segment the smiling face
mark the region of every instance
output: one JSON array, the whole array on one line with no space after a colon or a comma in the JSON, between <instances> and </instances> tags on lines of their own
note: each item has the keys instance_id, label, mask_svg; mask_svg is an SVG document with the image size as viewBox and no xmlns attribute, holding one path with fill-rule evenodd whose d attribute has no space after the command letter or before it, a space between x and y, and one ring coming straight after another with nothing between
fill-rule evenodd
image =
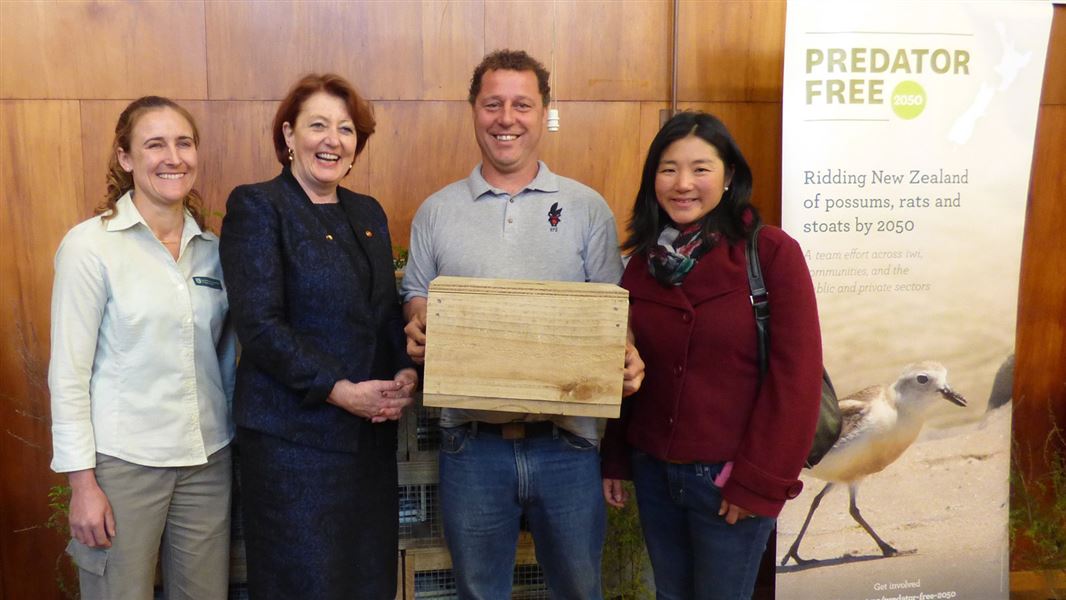
<instances>
[{"instance_id":1,"label":"smiling face","mask_svg":"<svg viewBox=\"0 0 1066 600\"><path fill-rule=\"evenodd\" d=\"M539 140L546 124L546 111L538 86L537 76L533 71L491 70L483 74L481 88L473 104L473 113L476 138L482 154L482 174L489 183L497 185L496 181L513 175L528 176L528 182L536 176Z\"/></svg>"},{"instance_id":2,"label":"smiling face","mask_svg":"<svg viewBox=\"0 0 1066 600\"><path fill-rule=\"evenodd\" d=\"M193 127L181 114L169 107L147 111L138 118L132 129L129 140L129 148L117 150L118 161L123 169L132 174L135 202L147 202L161 206L181 206L195 183L197 172L197 149Z\"/></svg>"},{"instance_id":3,"label":"smiling face","mask_svg":"<svg viewBox=\"0 0 1066 600\"><path fill-rule=\"evenodd\" d=\"M354 161L357 136L354 123L343 100L326 92L317 92L304 101L294 123L285 122L282 127L286 143L293 156L291 165L293 174L304 189L312 196L326 197L335 195L337 186L347 173Z\"/></svg>"},{"instance_id":4,"label":"smiling face","mask_svg":"<svg viewBox=\"0 0 1066 600\"><path fill-rule=\"evenodd\" d=\"M659 204L676 225L685 226L701 220L720 203L722 196L732 177L732 172L724 164L714 146L693 134L669 144L661 155L655 179L655 192Z\"/></svg>"}]
</instances>

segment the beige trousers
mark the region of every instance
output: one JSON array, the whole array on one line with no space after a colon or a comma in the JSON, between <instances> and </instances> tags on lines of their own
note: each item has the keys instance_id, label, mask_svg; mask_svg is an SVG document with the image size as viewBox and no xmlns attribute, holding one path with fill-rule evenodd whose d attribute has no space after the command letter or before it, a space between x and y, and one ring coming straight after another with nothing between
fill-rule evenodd
<instances>
[{"instance_id":1,"label":"beige trousers","mask_svg":"<svg viewBox=\"0 0 1066 600\"><path fill-rule=\"evenodd\" d=\"M78 566L82 600L152 600L156 565L162 552L163 589L166 600L224 600L228 597L232 465L230 447L212 453L206 464L189 467L146 467L101 454L97 454L96 479L109 499L116 522L116 534L109 549L90 548L72 539L66 550Z\"/></svg>"}]
</instances>

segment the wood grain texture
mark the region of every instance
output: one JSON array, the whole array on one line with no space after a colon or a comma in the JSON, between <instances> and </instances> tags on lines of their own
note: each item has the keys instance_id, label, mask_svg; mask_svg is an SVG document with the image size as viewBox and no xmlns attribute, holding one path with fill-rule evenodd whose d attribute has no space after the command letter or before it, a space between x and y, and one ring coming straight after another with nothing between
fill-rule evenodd
<instances>
[{"instance_id":1,"label":"wood grain texture","mask_svg":"<svg viewBox=\"0 0 1066 600\"><path fill-rule=\"evenodd\" d=\"M1041 100L1041 105L1061 105L1066 104L1066 4L1056 4L1054 8L1043 82Z\"/></svg>"},{"instance_id":2,"label":"wood grain texture","mask_svg":"<svg viewBox=\"0 0 1066 600\"><path fill-rule=\"evenodd\" d=\"M640 148L639 127L641 120L641 107L639 102L561 102L559 106L561 125L560 132L546 133L542 139L540 156L553 172L569 177L593 188L603 195L615 216L618 231L622 232L631 212L634 197L639 185L644 148Z\"/></svg>"},{"instance_id":3,"label":"wood grain texture","mask_svg":"<svg viewBox=\"0 0 1066 600\"><path fill-rule=\"evenodd\" d=\"M470 72L483 54L482 36L483 10L481 2L447 2L428 0L421 2L262 2L232 1L207 3L207 48L210 56L226 58L209 62L208 77L211 99L281 99L296 79L307 72L335 72L349 79L360 91L372 99L465 99Z\"/></svg>"},{"instance_id":4,"label":"wood grain texture","mask_svg":"<svg viewBox=\"0 0 1066 600\"><path fill-rule=\"evenodd\" d=\"M427 197L448 184L467 176L481 158L474 137L470 105L464 101L440 102L383 102L375 102L378 128L369 145L369 186L366 191L381 203L387 213L393 244L408 246L410 225L418 208Z\"/></svg>"},{"instance_id":5,"label":"wood grain texture","mask_svg":"<svg viewBox=\"0 0 1066 600\"><path fill-rule=\"evenodd\" d=\"M560 100L608 100L619 101L664 100L669 98L671 58L672 10L670 2L644 1L581 1L557 2L556 41L556 94Z\"/></svg>"},{"instance_id":6,"label":"wood grain texture","mask_svg":"<svg viewBox=\"0 0 1066 600\"><path fill-rule=\"evenodd\" d=\"M97 2L75 1L0 2L0 52L4 65L0 79L0 96L7 98L97 99L134 98L150 94L181 98L204 98L207 91L204 3L200 2L157 0L150 2Z\"/></svg>"},{"instance_id":7,"label":"wood grain texture","mask_svg":"<svg viewBox=\"0 0 1066 600\"><path fill-rule=\"evenodd\" d=\"M1066 432L1066 276L1066 246L1062 241L1062 224L1066 219L1066 155L1063 151L1063 142L1066 138L1066 105L1049 105L1041 107L1038 124L1023 248L1018 315L1013 417L1014 437L1018 446L1016 456L1026 469L1031 482L1045 476L1048 465L1042 459L1044 443L1054 423ZM1066 448L1059 447L1058 452L1066 452Z\"/></svg>"},{"instance_id":8,"label":"wood grain texture","mask_svg":"<svg viewBox=\"0 0 1066 600\"><path fill-rule=\"evenodd\" d=\"M782 97L785 17L785 0L762 0L758 1L728 0L709 2L702 0L682 0L680 5L679 34L678 101L706 102L711 101L740 102L780 102Z\"/></svg>"},{"instance_id":9,"label":"wood grain texture","mask_svg":"<svg viewBox=\"0 0 1066 600\"><path fill-rule=\"evenodd\" d=\"M420 92L416 97L426 100L461 100L467 98L471 73L485 53L484 37L476 34L485 20L484 3L471 1L459 2L447 2L424 0L421 4L421 57L422 67Z\"/></svg>"},{"instance_id":10,"label":"wood grain texture","mask_svg":"<svg viewBox=\"0 0 1066 600\"><path fill-rule=\"evenodd\" d=\"M77 199L82 189L79 111L76 101L1 101L0 106L0 187L3 191L0 203L0 325L0 365L0 418L4 431L0 438L0 507L0 552L5 595L11 598L48 598L54 595L53 565L65 543L54 532L43 527L48 516L47 489L64 480L49 470L51 456L50 413L47 379L50 309L54 252L65 232L84 217L77 212Z\"/></svg>"},{"instance_id":11,"label":"wood grain texture","mask_svg":"<svg viewBox=\"0 0 1066 600\"><path fill-rule=\"evenodd\" d=\"M485 279L441 276L430 284L427 315L427 338L424 395L424 405L512 412L617 417L620 403L628 310L628 292L617 286L606 284Z\"/></svg>"},{"instance_id":12,"label":"wood grain texture","mask_svg":"<svg viewBox=\"0 0 1066 600\"><path fill-rule=\"evenodd\" d=\"M486 0L485 5L484 43L485 53L500 49L523 50L543 63L550 71L554 70L552 65L553 47L557 40L553 40L553 31L557 19L558 3L550 3L543 0ZM469 79L475 65L471 64L466 78Z\"/></svg>"}]
</instances>

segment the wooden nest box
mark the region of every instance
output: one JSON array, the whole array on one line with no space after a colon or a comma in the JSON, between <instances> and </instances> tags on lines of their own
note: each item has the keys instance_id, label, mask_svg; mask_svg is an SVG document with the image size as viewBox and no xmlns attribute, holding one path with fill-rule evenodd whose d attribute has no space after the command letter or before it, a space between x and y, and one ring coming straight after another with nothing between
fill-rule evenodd
<instances>
[{"instance_id":1,"label":"wooden nest box","mask_svg":"<svg viewBox=\"0 0 1066 600\"><path fill-rule=\"evenodd\" d=\"M611 284L490 279L440 276L430 284L427 311L427 339L423 403L428 406L558 415L573 415L617 418L621 399L628 312L628 291Z\"/></svg>"}]
</instances>

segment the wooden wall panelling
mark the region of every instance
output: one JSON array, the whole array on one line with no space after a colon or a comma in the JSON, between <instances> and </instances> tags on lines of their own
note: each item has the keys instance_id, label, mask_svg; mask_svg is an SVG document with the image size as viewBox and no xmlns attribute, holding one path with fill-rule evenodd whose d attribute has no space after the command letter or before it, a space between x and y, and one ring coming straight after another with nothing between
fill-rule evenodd
<instances>
[{"instance_id":1,"label":"wooden wall panelling","mask_svg":"<svg viewBox=\"0 0 1066 600\"><path fill-rule=\"evenodd\" d=\"M281 166L275 155L271 129L278 102L274 101L211 101L203 103L204 116L196 115L200 123L202 141L200 155L203 168L198 186L210 215L208 222L217 232L220 224L219 215L225 212L225 204L230 193L236 186L271 179L280 174ZM367 149L356 161L355 166L342 185L358 189L365 184L367 172L366 159Z\"/></svg>"},{"instance_id":2,"label":"wooden wall panelling","mask_svg":"<svg viewBox=\"0 0 1066 600\"><path fill-rule=\"evenodd\" d=\"M670 81L670 42L672 30L672 11L670 2L567 1L551 2L540 0L510 2L489 0L485 5L485 52L500 48L523 49L545 64L553 73L553 97L562 100L661 100L668 97Z\"/></svg>"},{"instance_id":3,"label":"wooden wall panelling","mask_svg":"<svg viewBox=\"0 0 1066 600\"><path fill-rule=\"evenodd\" d=\"M484 36L485 8L483 2L445 2L438 0L422 0L421 5L422 18L421 29L421 52L422 78L421 92L418 97L427 100L460 100L467 99L471 72L485 53ZM381 4L378 9L382 12L391 11L391 7Z\"/></svg>"},{"instance_id":4,"label":"wooden wall panelling","mask_svg":"<svg viewBox=\"0 0 1066 600\"><path fill-rule=\"evenodd\" d=\"M702 0L681 0L679 23L679 101L719 101L780 102L782 95L785 13L785 0L707 2Z\"/></svg>"},{"instance_id":5,"label":"wooden wall panelling","mask_svg":"<svg viewBox=\"0 0 1066 600\"><path fill-rule=\"evenodd\" d=\"M148 94L164 95L176 98L203 98L207 85L203 2L160 1L142 3L124 2L0 2L0 51L4 65L0 87L2 98L133 98Z\"/></svg>"},{"instance_id":6,"label":"wooden wall panelling","mask_svg":"<svg viewBox=\"0 0 1066 600\"><path fill-rule=\"evenodd\" d=\"M781 142L782 128L781 105L776 103L739 103L682 103L679 108L698 110L710 113L720 118L730 131L752 169L754 185L752 203L757 207L766 223L780 225L781 199Z\"/></svg>"},{"instance_id":7,"label":"wooden wall panelling","mask_svg":"<svg viewBox=\"0 0 1066 600\"><path fill-rule=\"evenodd\" d=\"M525 51L542 62L548 69L552 70L553 31L557 13L557 5L543 0L487 0L485 4L484 46L485 53L504 48ZM469 79L476 62L468 67L466 78Z\"/></svg>"},{"instance_id":8,"label":"wooden wall panelling","mask_svg":"<svg viewBox=\"0 0 1066 600\"><path fill-rule=\"evenodd\" d=\"M50 512L47 506L47 489L64 480L50 471L51 448L49 396L47 390L47 366L49 358L50 305L54 251L69 228L82 219L75 200L82 191L79 110L75 101L0 101L0 131L2 135L0 169L0 233L0 286L3 290L0 308L0 418L4 430L0 437L0 532L0 555L4 557L2 576L8 598L47 598L55 595L52 567L64 544L57 535L43 526Z\"/></svg>"},{"instance_id":9,"label":"wooden wall panelling","mask_svg":"<svg viewBox=\"0 0 1066 600\"><path fill-rule=\"evenodd\" d=\"M1063 152L1063 142L1066 138L1066 105L1048 105L1041 108L1038 124L1023 250L1017 328L1013 423L1020 459L1031 477L1043 477L1048 466L1042 459L1044 443L1053 423L1066 431L1066 294L1066 249L1062 242L1062 224L1066 219L1066 156ZM1058 452L1066 451L1060 444Z\"/></svg>"},{"instance_id":10,"label":"wooden wall panelling","mask_svg":"<svg viewBox=\"0 0 1066 600\"><path fill-rule=\"evenodd\" d=\"M218 59L210 61L208 73L210 99L280 99L299 76L309 72L333 71L350 79L358 89L372 99L464 99L469 72L482 55L482 4L478 2L448 3L428 0L424 2L208 2L207 7L207 54Z\"/></svg>"},{"instance_id":11,"label":"wooden wall panelling","mask_svg":"<svg viewBox=\"0 0 1066 600\"><path fill-rule=\"evenodd\" d=\"M1066 104L1066 5L1060 4L1054 7L1053 18L1046 61L1042 93L1041 104Z\"/></svg>"},{"instance_id":12,"label":"wooden wall panelling","mask_svg":"<svg viewBox=\"0 0 1066 600\"><path fill-rule=\"evenodd\" d=\"M364 93L370 94L371 42L367 29L366 9L362 4L342 2L271 2L230 1L207 3L207 52L212 58L208 66L209 99L281 99L299 76L312 71L322 72L333 71L348 78ZM394 60L405 62L412 57L400 48L392 48Z\"/></svg>"},{"instance_id":13,"label":"wooden wall panelling","mask_svg":"<svg viewBox=\"0 0 1066 600\"><path fill-rule=\"evenodd\" d=\"M639 185L644 149L639 148L639 136L641 117L641 104L637 102L563 102L559 104L561 127L558 133L545 132L541 142L541 157L554 172L577 180L593 188L603 195L615 216L619 234L623 232L631 211L633 199Z\"/></svg>"},{"instance_id":14,"label":"wooden wall panelling","mask_svg":"<svg viewBox=\"0 0 1066 600\"><path fill-rule=\"evenodd\" d=\"M82 162L82 195L69 199L76 204L76 213L81 221L94 215L94 209L102 203L106 189L106 172L116 123L121 112L129 104L129 100L86 100L78 103L81 116L80 139L80 146L83 157ZM192 110L190 103L181 103L186 107Z\"/></svg>"},{"instance_id":15,"label":"wooden wall panelling","mask_svg":"<svg viewBox=\"0 0 1066 600\"><path fill-rule=\"evenodd\" d=\"M558 98L565 100L602 100L623 101L668 99L670 90L672 19L672 2L621 2L607 0L558 2L556 28L556 83Z\"/></svg>"},{"instance_id":16,"label":"wooden wall panelling","mask_svg":"<svg viewBox=\"0 0 1066 600\"><path fill-rule=\"evenodd\" d=\"M408 246L410 222L418 208L429 195L452 182L466 177L480 158L474 135L470 105L465 101L427 102L375 102L378 124L377 131L370 141L369 172L369 186L360 190L373 196L382 204L388 216L393 243Z\"/></svg>"}]
</instances>

